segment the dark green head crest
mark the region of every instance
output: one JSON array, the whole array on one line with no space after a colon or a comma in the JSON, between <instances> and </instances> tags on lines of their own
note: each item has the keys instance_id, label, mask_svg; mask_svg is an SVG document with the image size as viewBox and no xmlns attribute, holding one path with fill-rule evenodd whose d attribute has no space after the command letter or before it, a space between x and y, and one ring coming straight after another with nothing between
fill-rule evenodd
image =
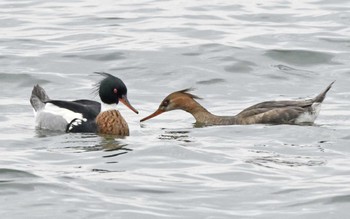
<instances>
[{"instance_id":1,"label":"dark green head crest","mask_svg":"<svg viewBox=\"0 0 350 219\"><path fill-rule=\"evenodd\" d=\"M120 98L127 95L127 88L125 84L124 84L122 80L108 73L102 72L95 72L95 73L105 77L100 82L96 84L96 90L98 90L99 95L101 99L101 101L107 104L114 104L112 103L118 104Z\"/></svg>"}]
</instances>

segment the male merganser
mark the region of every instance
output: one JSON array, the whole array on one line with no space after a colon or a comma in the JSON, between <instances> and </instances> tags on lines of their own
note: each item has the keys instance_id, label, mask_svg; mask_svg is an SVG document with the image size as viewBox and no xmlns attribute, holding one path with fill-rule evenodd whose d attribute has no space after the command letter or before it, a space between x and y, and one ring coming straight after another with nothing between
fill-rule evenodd
<instances>
[{"instance_id":1,"label":"male merganser","mask_svg":"<svg viewBox=\"0 0 350 219\"><path fill-rule=\"evenodd\" d=\"M158 109L152 114L142 119L141 122L145 121L165 112L173 110L180 109L192 114L196 120L196 124L205 126L216 125L231 125L238 124L242 125L253 124L313 124L319 113L321 104L330 88L334 82L332 82L324 91L314 98L310 99L302 100L270 101L259 103L245 109L235 116L218 116L211 113L197 102L195 99L200 99L200 98L190 93L189 94L190 89L181 90L170 94L162 101Z\"/></svg>"},{"instance_id":2,"label":"male merganser","mask_svg":"<svg viewBox=\"0 0 350 219\"><path fill-rule=\"evenodd\" d=\"M32 106L34 110L36 125L38 128L52 130L70 132L81 132L107 134L123 136L129 135L129 129L127 123L118 111L110 107L105 110L101 108L101 104L95 101L82 99L73 101L55 100L50 99L43 88L38 85L34 86L30 100ZM110 74L102 72L96 72L105 77L97 85L97 89L103 106L113 105L121 102L137 114L138 112L129 102L127 98L127 88L122 80Z\"/></svg>"}]
</instances>

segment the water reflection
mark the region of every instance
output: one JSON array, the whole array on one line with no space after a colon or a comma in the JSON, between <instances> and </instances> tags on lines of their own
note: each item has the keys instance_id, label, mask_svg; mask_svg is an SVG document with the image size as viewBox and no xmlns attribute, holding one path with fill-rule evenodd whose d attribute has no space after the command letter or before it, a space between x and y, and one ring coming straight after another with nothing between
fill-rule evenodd
<instances>
[{"instance_id":1,"label":"water reflection","mask_svg":"<svg viewBox=\"0 0 350 219\"><path fill-rule=\"evenodd\" d=\"M190 138L188 134L191 132L187 131L179 131L175 130L177 131L166 131L158 137L161 140L175 140L185 142L187 143L192 142L189 138Z\"/></svg>"},{"instance_id":2,"label":"water reflection","mask_svg":"<svg viewBox=\"0 0 350 219\"><path fill-rule=\"evenodd\" d=\"M214 79L204 80L198 81L195 83L202 85L210 85L220 83L226 82L227 81L221 78L212 78Z\"/></svg>"},{"instance_id":3,"label":"water reflection","mask_svg":"<svg viewBox=\"0 0 350 219\"><path fill-rule=\"evenodd\" d=\"M133 150L129 148L127 148L128 144L122 142L110 136L108 137L103 138L99 146L105 151L107 152L116 151L116 153L111 154L102 156L104 157L104 158L120 156L121 155L126 154L131 151Z\"/></svg>"},{"instance_id":4,"label":"water reflection","mask_svg":"<svg viewBox=\"0 0 350 219\"><path fill-rule=\"evenodd\" d=\"M65 134L65 133L58 131L51 130L47 130L43 129L35 128L35 133L34 137L39 138L43 138L57 136Z\"/></svg>"},{"instance_id":5,"label":"water reflection","mask_svg":"<svg viewBox=\"0 0 350 219\"><path fill-rule=\"evenodd\" d=\"M269 57L275 60L295 65L304 66L309 66L326 63L335 64L334 60L333 62L334 55L330 53L321 52L317 51L303 50L290 50L274 49L272 50L268 50L265 52L265 56Z\"/></svg>"},{"instance_id":6,"label":"water reflection","mask_svg":"<svg viewBox=\"0 0 350 219\"><path fill-rule=\"evenodd\" d=\"M301 69L292 68L292 67L285 65L280 64L276 65L273 65L271 66L286 74L301 77L306 78L310 78L318 74L315 73L315 72L307 70Z\"/></svg>"},{"instance_id":7,"label":"water reflection","mask_svg":"<svg viewBox=\"0 0 350 219\"><path fill-rule=\"evenodd\" d=\"M50 149L50 151L54 149L58 150L62 150L62 148L72 150L73 153L78 153L100 151L111 152L116 151L116 153L105 155L102 157L113 157L125 154L133 150L126 147L129 145L123 141L126 137L122 137L107 135L97 135L93 133L65 133L46 130L42 130L36 129L36 137L40 138L37 140L42 143L39 144L46 146L40 148L45 150Z\"/></svg>"},{"instance_id":8,"label":"water reflection","mask_svg":"<svg viewBox=\"0 0 350 219\"><path fill-rule=\"evenodd\" d=\"M109 152L114 151L118 151L118 153L108 154L110 155L105 155L102 157L113 157L128 153L128 152L133 150L125 147L129 145L120 140L122 138L115 138L115 136L102 136L101 135L99 139L95 139L99 137L97 136L92 134L84 136L84 135L81 136L81 140L75 140L80 146L77 146L73 148L79 149L84 151L82 152L101 151ZM93 139L90 141L84 141L86 142L81 141L85 138L86 139ZM88 145L81 146L81 142L82 143L84 143ZM72 141L70 139L69 144L72 144Z\"/></svg>"},{"instance_id":9,"label":"water reflection","mask_svg":"<svg viewBox=\"0 0 350 219\"><path fill-rule=\"evenodd\" d=\"M246 163L257 165L262 167L276 169L280 169L280 166L296 167L309 166L309 167L314 166L320 166L324 165L328 162L324 159L301 155L285 155L274 152L269 151L255 150L250 151L260 155L253 158L246 160Z\"/></svg>"}]
</instances>

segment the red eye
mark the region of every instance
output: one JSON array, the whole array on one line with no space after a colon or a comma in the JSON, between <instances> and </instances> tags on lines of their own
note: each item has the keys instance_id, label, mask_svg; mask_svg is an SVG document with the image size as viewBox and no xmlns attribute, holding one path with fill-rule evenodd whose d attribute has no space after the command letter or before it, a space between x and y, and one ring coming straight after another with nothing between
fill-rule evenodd
<instances>
[{"instance_id":1,"label":"red eye","mask_svg":"<svg viewBox=\"0 0 350 219\"><path fill-rule=\"evenodd\" d=\"M115 95L118 91L115 87L113 91L115 93Z\"/></svg>"}]
</instances>

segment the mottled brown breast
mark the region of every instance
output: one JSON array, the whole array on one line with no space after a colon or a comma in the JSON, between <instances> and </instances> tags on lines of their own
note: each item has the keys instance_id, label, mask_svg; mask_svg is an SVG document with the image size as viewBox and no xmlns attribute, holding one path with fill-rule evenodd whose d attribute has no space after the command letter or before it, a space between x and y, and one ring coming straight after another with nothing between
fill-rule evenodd
<instances>
[{"instance_id":1,"label":"mottled brown breast","mask_svg":"<svg viewBox=\"0 0 350 219\"><path fill-rule=\"evenodd\" d=\"M111 110L100 113L96 118L96 122L98 129L98 133L103 134L107 134L123 136L128 136L129 134L129 130L128 125L124 119L119 112L120 111L114 110Z\"/></svg>"}]
</instances>

